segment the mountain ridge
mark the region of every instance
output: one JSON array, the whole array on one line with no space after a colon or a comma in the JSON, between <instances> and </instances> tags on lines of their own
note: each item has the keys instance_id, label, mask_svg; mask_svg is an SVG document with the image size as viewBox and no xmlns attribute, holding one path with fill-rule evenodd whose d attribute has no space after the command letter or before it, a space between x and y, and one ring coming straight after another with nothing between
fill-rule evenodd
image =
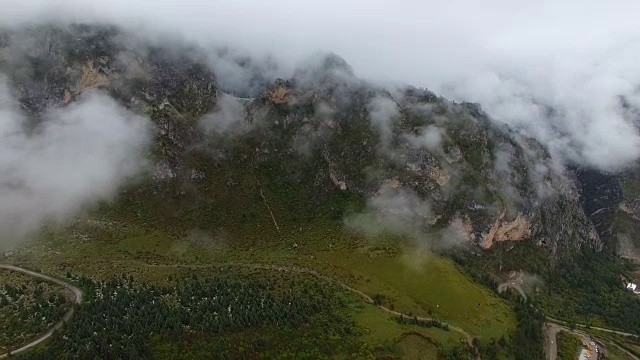
<instances>
[{"instance_id":1,"label":"mountain ridge","mask_svg":"<svg viewBox=\"0 0 640 360\"><path fill-rule=\"evenodd\" d=\"M586 201L576 176L572 170L559 169L541 144L492 121L478 104L451 102L427 90L408 87L389 90L358 79L345 61L332 53L299 69L291 79L266 80L258 97L242 99L223 93L205 51L190 45L151 43L112 26L73 25L4 32L0 39L0 71L8 76L21 107L36 128L47 109L69 105L93 90L106 92L129 110L148 117L153 125L153 143L148 153L154 168L136 185L126 186L125 193L157 198L151 208L132 210L148 212L155 221L180 217L179 229L200 228L204 222L186 219L211 215L209 227L229 224L219 218L250 218L249 213L219 205L220 192L234 191L255 180L261 193L265 186L284 204L286 222L294 229L301 218L319 217L341 222L355 230L367 232L373 223L378 225L372 234L399 233L431 247L474 244L486 248L499 241L534 240L560 258L569 257L585 246L596 249L615 248L584 211ZM214 207L234 214L224 214L206 215ZM434 241L444 231L450 239ZM246 195L256 196L254 188Z\"/></svg>"}]
</instances>

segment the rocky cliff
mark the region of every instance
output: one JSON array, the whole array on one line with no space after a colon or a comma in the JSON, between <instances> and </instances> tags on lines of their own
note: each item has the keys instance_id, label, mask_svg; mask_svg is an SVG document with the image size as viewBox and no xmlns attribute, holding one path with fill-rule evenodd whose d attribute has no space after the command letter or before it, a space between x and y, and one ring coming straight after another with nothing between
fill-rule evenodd
<instances>
[{"instance_id":1,"label":"rocky cliff","mask_svg":"<svg viewBox=\"0 0 640 360\"><path fill-rule=\"evenodd\" d=\"M32 128L36 130L46 109L67 106L91 91L103 91L131 110L149 117L154 125L154 143L149 155L155 167L144 180L126 191L155 200L127 204L160 218L179 218L186 228L208 226L216 216L235 216L249 222L253 214L239 207L261 200L257 192L247 191L250 182L271 190L283 204L278 215L294 224L320 216L339 221L359 212L378 211L382 223L396 216L412 222L393 221L387 224L390 230L410 227L417 237L447 229L470 244L488 248L499 241L533 241L560 256L568 256L584 246L602 249L601 237L610 237L610 222L602 218L619 205L617 189L602 190L600 178L578 171L579 183L572 172L557 166L541 145L491 121L478 104L451 102L421 88L386 89L357 78L347 63L333 54L303 66L290 77L257 87L259 96L241 99L224 93L211 66L211 54L189 45L165 41L149 41L112 27L76 25L43 27L3 32L0 36L0 72L7 76ZM633 202L621 205L633 216L637 204ZM229 195L243 193L249 200L229 200ZM195 214L203 214L209 220L196 219Z\"/></svg>"}]
</instances>

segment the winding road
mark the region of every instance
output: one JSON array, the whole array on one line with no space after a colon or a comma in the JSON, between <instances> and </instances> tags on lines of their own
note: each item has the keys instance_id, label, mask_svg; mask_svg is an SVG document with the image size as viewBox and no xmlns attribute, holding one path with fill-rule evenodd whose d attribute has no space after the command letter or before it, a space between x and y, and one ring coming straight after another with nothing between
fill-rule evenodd
<instances>
[{"instance_id":1,"label":"winding road","mask_svg":"<svg viewBox=\"0 0 640 360\"><path fill-rule=\"evenodd\" d=\"M374 300L369 295L338 280L321 274L316 271L304 268L300 268L252 264L251 265L245 264L236 264L236 266L242 266L254 268L269 269L284 271L289 271L309 274L317 277L329 282L334 282L346 290L358 295L370 304L375 304ZM390 314L397 316L402 316L410 319L415 318L420 321L432 321L437 319L427 317L413 316L396 311L381 305L376 305L382 310ZM462 329L458 327L442 322L442 324L447 326L449 329L462 335L469 346L473 348L473 337Z\"/></svg>"},{"instance_id":2,"label":"winding road","mask_svg":"<svg viewBox=\"0 0 640 360\"><path fill-rule=\"evenodd\" d=\"M334 283L346 290L357 295L367 302L375 305L375 303L372 297L361 291L348 285L340 280L324 275L314 270L302 267L276 265L239 263L225 263L223 264L191 265L173 264L143 264L150 267L186 267L191 268L196 267L205 268L218 267L222 268L227 267L234 267L252 269L271 270L300 273L308 274L328 282ZM377 307L386 312L393 315L406 317L410 319L416 318L420 321L431 321L439 319L426 317L412 316L393 310L382 305L376 305ZM449 329L462 335L469 346L473 348L473 336L458 327L446 323L441 321L442 324L448 326Z\"/></svg>"},{"instance_id":3,"label":"winding road","mask_svg":"<svg viewBox=\"0 0 640 360\"><path fill-rule=\"evenodd\" d=\"M575 334L581 338L586 345L590 343L588 335L578 331L569 329L567 322L547 316L545 316L546 320L545 325L547 336L547 353L549 360L555 360L557 357L557 336L558 332L563 331ZM509 276L508 280L500 284L497 290L501 293L510 288L517 290L522 297L527 301L527 297L521 286L523 283L523 274L520 270L519 274L515 272ZM604 328L593 326L589 326L585 324L575 324L576 327L597 330L609 333L625 336L638 336L635 334L617 330ZM611 344L623 351L635 360L640 360L637 356L620 346L614 343Z\"/></svg>"},{"instance_id":4,"label":"winding road","mask_svg":"<svg viewBox=\"0 0 640 360\"><path fill-rule=\"evenodd\" d=\"M548 338L548 354L549 360L557 360L557 334L562 331L574 334L580 338L585 346L589 348L591 339L589 335L578 331L572 330L563 326L553 323L546 323ZM597 359L598 355L595 351L592 355L596 355L594 359Z\"/></svg>"},{"instance_id":5,"label":"winding road","mask_svg":"<svg viewBox=\"0 0 640 360\"><path fill-rule=\"evenodd\" d=\"M604 328L593 326L589 326L585 324L575 324L576 327L578 327L596 330L615 334L625 336L639 336L637 335L632 333L611 329ZM567 326L567 322L565 321L560 320L547 316L546 317L547 321L553 322L554 323L559 324L562 326Z\"/></svg>"},{"instance_id":6,"label":"winding road","mask_svg":"<svg viewBox=\"0 0 640 360\"><path fill-rule=\"evenodd\" d=\"M551 320L556 322L547 322L546 326L548 338L548 355L550 360L556 360L557 356L557 333L561 331L572 333L582 338L585 344L589 344L589 335L579 331L569 329L569 328L563 325L556 323L557 320L547 317L547 320ZM626 354L631 359L636 360L640 360L634 353L610 340L609 345L617 348ZM595 327L591 327L591 329L595 329L610 333L628 336L634 335L634 334L608 329ZM587 327L584 325L578 325L576 326ZM595 340L597 338L592 336Z\"/></svg>"},{"instance_id":7,"label":"winding road","mask_svg":"<svg viewBox=\"0 0 640 360\"><path fill-rule=\"evenodd\" d=\"M66 289L72 297L73 305L60 321L59 321L50 329L44 334L32 342L10 352L6 354L0 354L0 359L4 359L12 355L18 354L28 350L40 344L53 335L53 333L59 329L70 320L74 313L75 305L81 304L83 299L83 294L80 289L62 280L55 278L16 266L3 264L0 264L0 269L4 269L14 271L60 285Z\"/></svg>"},{"instance_id":8,"label":"winding road","mask_svg":"<svg viewBox=\"0 0 640 360\"><path fill-rule=\"evenodd\" d=\"M0 359L5 359L12 355L24 352L40 344L49 338L66 323L70 320L74 313L75 305L81 304L83 300L83 292L78 288L62 280L13 265L0 264L0 269L14 271L60 285L67 290L73 305L63 318L44 334L32 342L12 351L8 354L0 354ZM368 303L375 305L373 298L365 293L341 281L307 268L290 266L238 263L227 263L223 264L192 265L184 264L143 264L150 267L189 267L193 268L218 267L237 267L253 269L271 270L309 274L323 280L334 283L346 290L357 295ZM557 333L561 331L568 331L578 335L586 341L588 335L568 329L561 320L547 317L547 339L549 359L555 360L557 356ZM498 291L503 291L509 287L515 288L526 300L526 295L519 285L522 274L516 278L500 284ZM462 329L443 322L449 329L462 335L469 346L473 348L473 341L474 337ZM409 318L417 318L394 310L381 305L376 305L380 309L395 316L403 316ZM635 334L609 329L591 326L591 329L627 336L634 336ZM431 321L437 319L426 317L416 317L421 321ZM627 351L621 348L635 359L639 359ZM480 354L476 352L476 359L481 359ZM577 324L578 327L588 327L582 324Z\"/></svg>"}]
</instances>

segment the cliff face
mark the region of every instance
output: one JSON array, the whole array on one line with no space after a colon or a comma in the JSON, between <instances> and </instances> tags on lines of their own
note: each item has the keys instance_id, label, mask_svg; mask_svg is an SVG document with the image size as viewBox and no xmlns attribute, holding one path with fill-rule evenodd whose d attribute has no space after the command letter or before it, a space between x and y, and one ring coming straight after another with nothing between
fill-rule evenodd
<instances>
[{"instance_id":1,"label":"cliff face","mask_svg":"<svg viewBox=\"0 0 640 360\"><path fill-rule=\"evenodd\" d=\"M42 28L3 33L0 37L0 71L8 77L34 128L42 120L39 115L48 108L66 106L90 91L105 91L129 109L149 117L154 124L155 142L150 154L156 168L136 191L156 200L153 204L171 203L171 210L161 216L176 216L201 207L208 209L232 192L241 191L244 183L258 178L282 197L284 216L298 222L302 216L339 219L350 211L361 211L369 199L375 199L386 188L418 198L409 204L427 204L416 226L425 233L450 228L461 234L469 242L487 248L500 241L534 241L560 256L569 255L586 245L600 249L608 224L589 214L597 226L584 213L601 206L597 201L581 200L576 183L568 172L558 169L540 145L492 122L477 104L449 102L424 89L406 88L389 91L358 79L342 58L329 56L298 70L289 80L279 80L262 89L262 95L252 99L236 98L219 90L215 75L208 65L210 55L186 45L148 43L111 27L75 26ZM592 181L581 181L583 194L599 191ZM617 205L612 200L605 205L613 210Z\"/></svg>"},{"instance_id":2,"label":"cliff face","mask_svg":"<svg viewBox=\"0 0 640 360\"><path fill-rule=\"evenodd\" d=\"M603 241L615 247L615 235L614 224L616 214L619 210L620 205L623 199L623 193L620 185L618 176L614 174L607 174L593 170L585 169L577 170L578 179L580 186L582 198L583 208L585 212L593 222L596 230Z\"/></svg>"},{"instance_id":3,"label":"cliff face","mask_svg":"<svg viewBox=\"0 0 640 360\"><path fill-rule=\"evenodd\" d=\"M640 230L640 192L638 191L640 183L640 174L637 166L623 172L617 173L605 173L597 170L580 168L575 171L583 211L594 225L594 229L606 249L621 255L636 259L640 259L640 242L637 237Z\"/></svg>"},{"instance_id":4,"label":"cliff face","mask_svg":"<svg viewBox=\"0 0 640 360\"><path fill-rule=\"evenodd\" d=\"M635 168L624 172L620 174L610 175L612 179L607 182L607 186L615 189L616 196L612 202L612 197L608 196L612 191L607 192L597 198L602 202L607 203L611 209L604 214L598 213L601 217L601 222L609 226L607 228L611 242L611 246L616 248L617 252L622 255L635 259L640 259L640 239L637 237L640 232L640 172L636 163Z\"/></svg>"}]
</instances>

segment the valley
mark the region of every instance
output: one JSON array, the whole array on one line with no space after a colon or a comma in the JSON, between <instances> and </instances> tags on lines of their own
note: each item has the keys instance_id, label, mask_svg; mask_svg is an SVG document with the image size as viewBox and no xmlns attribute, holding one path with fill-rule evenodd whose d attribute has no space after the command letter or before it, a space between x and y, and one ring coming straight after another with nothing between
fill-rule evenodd
<instances>
[{"instance_id":1,"label":"valley","mask_svg":"<svg viewBox=\"0 0 640 360\"><path fill-rule=\"evenodd\" d=\"M80 254L66 253L65 259L57 263L40 256L37 260L26 260L35 255L33 251L17 252L8 259L25 265L35 266L62 277L70 269L107 280L110 274L119 273L125 277L132 276L142 283L166 283L166 278L182 273L216 274L222 272L260 272L268 278L292 277L301 276L326 282L325 286L330 287L335 285L347 291L348 297L355 296L351 301L351 316L364 333L359 338L378 352L397 352L395 342L415 332L429 341L425 345L434 354L446 348L459 346L461 340L471 346L473 337L484 339L495 338L512 330L515 325L515 320L507 303L474 284L448 261L435 255L424 254L420 268L412 269L404 278L429 282L404 285L403 278L379 279L371 278L375 273L363 273L331 264L325 260L330 255L338 264L345 265L339 257L340 250L333 252L319 252L305 260L300 257L280 254L277 261L267 252L263 258L253 253L254 261L243 263L227 258L225 262L212 263L211 258L194 263L182 262L176 263L171 257L170 247L159 243L157 247L167 249L167 254L158 253L155 262L149 263L133 259L127 260L108 260L103 253L94 258L87 258L89 254ZM386 254L390 261L388 272L395 273L406 267L403 257ZM432 326L426 328L412 325L414 318L420 321L428 321L432 318L444 321L447 331ZM474 313L478 318L458 318L471 306L477 309ZM496 305L504 307L504 318L495 316ZM428 293L413 293L409 290L417 287L428 289ZM362 248L362 255L380 253L376 250ZM477 294L475 298L467 299L457 291ZM406 324L397 323L397 319L403 313L407 320ZM51 249L51 253L56 259L61 251ZM449 283L454 281L456 291L452 292ZM482 301L474 305L468 301ZM239 255L238 260L248 258ZM360 259L353 264L361 263Z\"/></svg>"}]
</instances>

